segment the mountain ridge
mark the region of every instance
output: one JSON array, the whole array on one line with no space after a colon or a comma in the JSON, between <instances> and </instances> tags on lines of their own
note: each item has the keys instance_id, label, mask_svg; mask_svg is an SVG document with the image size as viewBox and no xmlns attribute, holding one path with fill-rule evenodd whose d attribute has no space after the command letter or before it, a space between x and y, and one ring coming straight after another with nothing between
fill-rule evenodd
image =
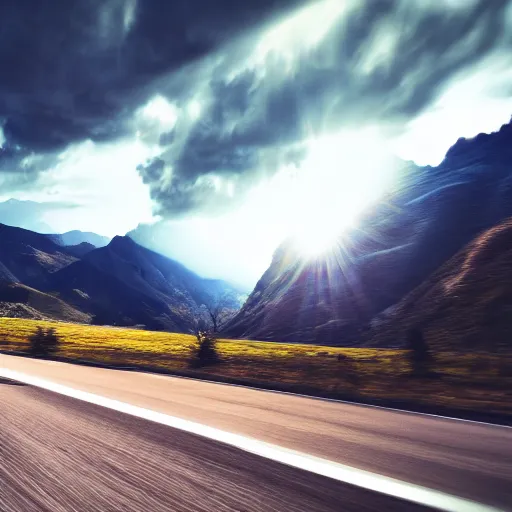
<instances>
[{"instance_id":1,"label":"mountain ridge","mask_svg":"<svg viewBox=\"0 0 512 512\"><path fill-rule=\"evenodd\" d=\"M82 322L88 319L100 323L123 325L145 324L149 329L189 332L195 320L193 311L216 294L236 292L228 284L221 281L202 278L179 263L140 246L128 237L117 236L106 246L97 249L85 242L77 246L60 246L51 237L20 228L0 225L0 281L12 288L17 287L19 298L22 294L18 289L30 287L39 298L47 296L47 302L55 305L57 300L68 306L67 317L73 316ZM18 312L29 315L33 309L26 299L24 303L25 309L18 307ZM66 315L58 313L53 318L62 319ZM47 316L43 308L38 309L42 316ZM4 305L9 302L11 311L13 302L5 300Z\"/></svg>"}]
</instances>

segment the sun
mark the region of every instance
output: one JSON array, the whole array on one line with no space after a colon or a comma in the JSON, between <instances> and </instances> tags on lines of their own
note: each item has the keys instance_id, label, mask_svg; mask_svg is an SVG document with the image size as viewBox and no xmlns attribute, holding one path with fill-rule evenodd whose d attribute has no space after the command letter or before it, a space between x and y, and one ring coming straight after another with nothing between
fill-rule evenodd
<instances>
[{"instance_id":1,"label":"sun","mask_svg":"<svg viewBox=\"0 0 512 512\"><path fill-rule=\"evenodd\" d=\"M325 188L325 184L316 182L308 184L299 196L293 217L293 225L290 230L291 240L295 250L302 256L308 259L318 257L332 248L343 230L349 223L349 216L340 214L338 203Z\"/></svg>"},{"instance_id":2,"label":"sun","mask_svg":"<svg viewBox=\"0 0 512 512\"><path fill-rule=\"evenodd\" d=\"M286 199L283 203L283 214L288 217L288 232L296 248L303 257L314 258L334 248L341 235L357 224L357 219L363 210L385 193L393 181L395 166L395 161L376 133L370 129L362 129L357 132L343 132L311 142L308 155L286 190Z\"/></svg>"},{"instance_id":3,"label":"sun","mask_svg":"<svg viewBox=\"0 0 512 512\"><path fill-rule=\"evenodd\" d=\"M298 232L292 235L292 242L294 247L304 258L309 259L315 258L324 254L334 247L339 236L335 230L333 230L331 226L319 224L317 226L306 229L302 229Z\"/></svg>"}]
</instances>

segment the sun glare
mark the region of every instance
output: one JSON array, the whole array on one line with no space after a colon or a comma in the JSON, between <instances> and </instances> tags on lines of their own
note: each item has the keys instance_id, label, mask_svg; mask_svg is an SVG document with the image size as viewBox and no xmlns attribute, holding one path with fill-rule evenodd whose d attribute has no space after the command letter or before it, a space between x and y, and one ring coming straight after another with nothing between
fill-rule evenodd
<instances>
[{"instance_id":1,"label":"sun glare","mask_svg":"<svg viewBox=\"0 0 512 512\"><path fill-rule=\"evenodd\" d=\"M333 229L331 225L321 222L317 223L311 222L308 224L303 224L300 229L292 234L292 239L295 249L302 255L307 258L313 258L321 255L332 248L335 244L338 236L337 230Z\"/></svg>"},{"instance_id":2,"label":"sun glare","mask_svg":"<svg viewBox=\"0 0 512 512\"><path fill-rule=\"evenodd\" d=\"M306 257L314 257L331 248L343 231L355 225L359 214L370 204L384 194L391 182L394 168L393 161L378 134L370 129L354 133L342 133L317 140L311 141L309 154L300 169L296 171L291 184L289 198L283 206L289 225L288 231L299 251ZM367 151L370 146L373 151Z\"/></svg>"}]
</instances>

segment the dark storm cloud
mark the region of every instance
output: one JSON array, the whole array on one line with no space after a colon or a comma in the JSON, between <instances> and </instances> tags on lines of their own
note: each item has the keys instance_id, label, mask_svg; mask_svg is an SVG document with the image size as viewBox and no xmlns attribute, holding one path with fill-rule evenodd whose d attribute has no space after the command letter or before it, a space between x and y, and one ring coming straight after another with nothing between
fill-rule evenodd
<instances>
[{"instance_id":1,"label":"dark storm cloud","mask_svg":"<svg viewBox=\"0 0 512 512\"><path fill-rule=\"evenodd\" d=\"M288 48L295 55L290 69L286 69L286 58L271 52L259 67L246 66L254 40L225 51L226 60L232 62L231 70L222 64L211 72L206 87L209 106L196 124L186 130L162 157L171 173L171 180L145 181L151 185L153 197L159 205L161 214L170 216L196 209L211 211L217 195L217 209L223 210L240 197L226 197L222 188L212 188L199 178L209 175L220 176L233 181L242 193L262 176L273 173L283 164L299 162L304 153L303 142L306 137L329 132L348 125L357 126L368 122L405 123L423 112L457 73L467 70L497 50L512 51L509 45L510 28L507 24L505 12L510 3L505 0L484 0L467 2L463 9L454 2L427 0L371 0L357 3L357 7L332 28L316 48L304 50ZM389 53L381 53L387 39L389 46Z\"/></svg>"},{"instance_id":2,"label":"dark storm cloud","mask_svg":"<svg viewBox=\"0 0 512 512\"><path fill-rule=\"evenodd\" d=\"M3 161L10 167L19 163L19 156L35 153L55 153L72 143L88 139L101 142L127 135L133 110L155 92L152 85L156 78L209 53L241 31L278 12L299 4L301 0L253 0L241 2L237 0L137 0L55 0L51 2L35 2L31 0L8 0L0 3L0 19L3 27L0 33L0 120L5 138ZM0 171L6 167L0 159ZM11 154L16 149L18 156Z\"/></svg>"},{"instance_id":3,"label":"dark storm cloud","mask_svg":"<svg viewBox=\"0 0 512 512\"><path fill-rule=\"evenodd\" d=\"M469 70L495 51L511 51L508 0L333 0L332 5L353 5L347 15L331 26L318 45L305 49L300 42L319 27L330 24L329 14L323 19L309 18L288 47L286 37L276 39L279 47L263 56L257 64L251 62L255 45L266 42L262 27L267 28L286 11L305 3L299 0L57 0L42 4L31 0L13 0L0 2L0 121L6 139L0 152L0 171L19 172L18 183L33 182L34 175L53 165L59 152L70 145L88 139L101 143L134 134L138 109L159 93L181 111L174 128L153 126L140 136L143 142L161 146L163 154L137 168L163 216L183 215L195 210L220 211L241 200L245 191L284 165L298 165L305 154L305 139L344 127L380 122L395 128L423 113L458 72ZM198 120L182 119L186 104L197 94L202 104Z\"/></svg>"},{"instance_id":4,"label":"dark storm cloud","mask_svg":"<svg viewBox=\"0 0 512 512\"><path fill-rule=\"evenodd\" d=\"M153 183L162 179L165 167L165 161L159 158L155 158L144 164L140 164L137 168L140 174L143 179L144 183Z\"/></svg>"}]
</instances>

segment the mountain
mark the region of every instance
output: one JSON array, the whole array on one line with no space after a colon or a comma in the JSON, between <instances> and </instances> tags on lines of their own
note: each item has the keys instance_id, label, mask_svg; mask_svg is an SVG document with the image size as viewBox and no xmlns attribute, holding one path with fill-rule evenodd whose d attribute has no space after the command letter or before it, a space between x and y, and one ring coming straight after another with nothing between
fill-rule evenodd
<instances>
[{"instance_id":1,"label":"mountain","mask_svg":"<svg viewBox=\"0 0 512 512\"><path fill-rule=\"evenodd\" d=\"M91 252L96 249L96 246L86 242L82 242L82 243L76 245L72 245L66 246L66 250L69 254L70 253L78 258L81 258L90 252Z\"/></svg>"},{"instance_id":2,"label":"mountain","mask_svg":"<svg viewBox=\"0 0 512 512\"><path fill-rule=\"evenodd\" d=\"M143 324L151 329L187 332L193 327L194 319L192 312L199 306L214 297L228 293L236 297L238 292L222 281L201 278L182 265L161 255L140 246L128 237L116 237L105 247L97 248L85 242L67 247L57 244L54 237L0 224L0 315L18 316L39 319L50 318L74 322L125 325Z\"/></svg>"},{"instance_id":3,"label":"mountain","mask_svg":"<svg viewBox=\"0 0 512 512\"><path fill-rule=\"evenodd\" d=\"M276 252L270 267L258 283L242 309L226 328L226 335L257 339L329 343L346 345L359 343L361 330L378 314L401 300L483 230L490 228L512 215L512 127L509 123L495 133L478 135L475 139L460 139L448 152L443 162L437 167L417 167L410 163L402 163L396 189L382 202L366 212L361 218L358 227L340 237L335 248L313 261L302 258L289 243L284 243Z\"/></svg>"},{"instance_id":4,"label":"mountain","mask_svg":"<svg viewBox=\"0 0 512 512\"><path fill-rule=\"evenodd\" d=\"M35 289L49 287L53 273L78 260L75 256L55 243L45 235L19 228L0 224L0 316L41 319L53 319L72 322L86 323L90 321L90 315L77 310L56 297Z\"/></svg>"},{"instance_id":5,"label":"mountain","mask_svg":"<svg viewBox=\"0 0 512 512\"><path fill-rule=\"evenodd\" d=\"M137 244L128 237L117 236L105 247L89 252L80 260L52 275L52 290L69 303L81 310L93 314L98 323L115 323L119 325L143 324L152 329L169 330L178 332L189 331L193 326L194 319L190 312L216 295L236 292L228 285L220 281L204 279L192 272L182 265Z\"/></svg>"},{"instance_id":6,"label":"mountain","mask_svg":"<svg viewBox=\"0 0 512 512\"><path fill-rule=\"evenodd\" d=\"M56 244L47 236L27 230L0 224L0 278L9 282L19 282L35 288L46 287L49 283L51 274L74 262L77 258L63 247Z\"/></svg>"},{"instance_id":7,"label":"mountain","mask_svg":"<svg viewBox=\"0 0 512 512\"><path fill-rule=\"evenodd\" d=\"M364 337L370 344L380 346L399 346L404 343L407 331L412 328L421 328L428 343L435 347L448 347L460 350L491 350L495 352L512 346L510 335L512 331L512 219L509 219L484 232L452 258L430 277L401 301L372 320L370 330Z\"/></svg>"},{"instance_id":8,"label":"mountain","mask_svg":"<svg viewBox=\"0 0 512 512\"><path fill-rule=\"evenodd\" d=\"M48 233L52 231L52 228L42 220L44 213L50 210L63 207L57 203L41 203L30 201L21 201L13 199L7 201L0 203L0 222L14 227L19 227L41 233Z\"/></svg>"},{"instance_id":9,"label":"mountain","mask_svg":"<svg viewBox=\"0 0 512 512\"><path fill-rule=\"evenodd\" d=\"M219 244L213 227L209 235L201 234L196 230L189 231L186 223L161 221L148 224L142 223L125 235L140 245L174 260L179 261L200 275L229 275L228 282L246 296L252 289L256 279L248 272L245 264L239 254L225 250L224 244Z\"/></svg>"},{"instance_id":10,"label":"mountain","mask_svg":"<svg viewBox=\"0 0 512 512\"><path fill-rule=\"evenodd\" d=\"M104 247L110 242L110 238L90 232L83 232L78 230L75 230L60 234L49 235L55 243L64 246L77 246L84 243L92 245L95 247Z\"/></svg>"}]
</instances>

